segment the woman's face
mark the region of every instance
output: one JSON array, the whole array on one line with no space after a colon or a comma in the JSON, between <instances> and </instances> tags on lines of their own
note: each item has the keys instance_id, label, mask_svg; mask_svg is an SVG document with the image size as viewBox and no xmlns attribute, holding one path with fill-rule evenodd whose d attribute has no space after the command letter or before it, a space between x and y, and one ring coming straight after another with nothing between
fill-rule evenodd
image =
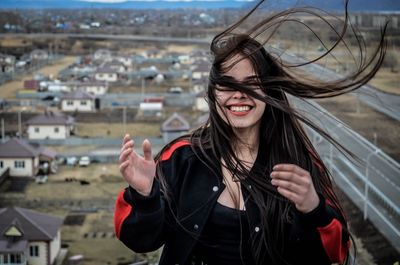
<instances>
[{"instance_id":1,"label":"woman's face","mask_svg":"<svg viewBox=\"0 0 400 265\"><path fill-rule=\"evenodd\" d=\"M230 90L229 88L221 87L221 90L216 89L216 97L220 107L216 107L221 118L226 122L228 117L230 123L234 129L242 130L243 129L258 129L261 122L261 118L264 112L266 104L258 99L253 98L242 92L235 90ZM242 83L246 78L257 75L249 59L242 59L226 72L225 75L233 78L237 81ZM236 56L227 62L228 64L241 57ZM262 94L261 88L255 91Z\"/></svg>"}]
</instances>

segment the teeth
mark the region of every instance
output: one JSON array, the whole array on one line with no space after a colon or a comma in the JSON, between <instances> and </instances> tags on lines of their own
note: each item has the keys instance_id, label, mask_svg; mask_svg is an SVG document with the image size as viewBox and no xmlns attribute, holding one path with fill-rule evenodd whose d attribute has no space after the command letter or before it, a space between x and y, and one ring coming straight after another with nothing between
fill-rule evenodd
<instances>
[{"instance_id":1,"label":"teeth","mask_svg":"<svg viewBox=\"0 0 400 265\"><path fill-rule=\"evenodd\" d=\"M230 106L230 110L236 112L245 112L250 110L250 106Z\"/></svg>"}]
</instances>

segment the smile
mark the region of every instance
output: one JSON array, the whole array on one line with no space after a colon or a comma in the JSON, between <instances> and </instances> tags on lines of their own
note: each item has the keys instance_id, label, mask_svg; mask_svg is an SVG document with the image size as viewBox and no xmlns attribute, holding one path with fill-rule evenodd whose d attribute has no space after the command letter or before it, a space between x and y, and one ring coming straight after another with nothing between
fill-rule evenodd
<instances>
[{"instance_id":1,"label":"smile","mask_svg":"<svg viewBox=\"0 0 400 265\"><path fill-rule=\"evenodd\" d=\"M231 106L227 106L227 108L233 115L242 116L247 114L255 107L248 105L229 105Z\"/></svg>"}]
</instances>

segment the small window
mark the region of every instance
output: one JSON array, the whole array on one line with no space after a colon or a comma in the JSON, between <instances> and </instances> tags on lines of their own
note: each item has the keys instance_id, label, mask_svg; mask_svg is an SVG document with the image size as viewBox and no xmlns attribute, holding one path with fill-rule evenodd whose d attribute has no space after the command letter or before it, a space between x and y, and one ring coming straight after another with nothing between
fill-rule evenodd
<instances>
[{"instance_id":1,"label":"small window","mask_svg":"<svg viewBox=\"0 0 400 265\"><path fill-rule=\"evenodd\" d=\"M68 100L67 103L67 105L71 106L72 104L73 106L73 101L72 100Z\"/></svg>"},{"instance_id":2,"label":"small window","mask_svg":"<svg viewBox=\"0 0 400 265\"><path fill-rule=\"evenodd\" d=\"M25 168L25 161L15 161L14 163L14 167L17 168Z\"/></svg>"},{"instance_id":3,"label":"small window","mask_svg":"<svg viewBox=\"0 0 400 265\"><path fill-rule=\"evenodd\" d=\"M87 101L85 100L83 100L79 103L83 106L86 106L87 105Z\"/></svg>"},{"instance_id":4,"label":"small window","mask_svg":"<svg viewBox=\"0 0 400 265\"><path fill-rule=\"evenodd\" d=\"M4 165L3 161L0 161L0 168L3 168L4 166Z\"/></svg>"},{"instance_id":5,"label":"small window","mask_svg":"<svg viewBox=\"0 0 400 265\"><path fill-rule=\"evenodd\" d=\"M35 133L39 133L40 129L39 127L35 127L34 130Z\"/></svg>"},{"instance_id":6,"label":"small window","mask_svg":"<svg viewBox=\"0 0 400 265\"><path fill-rule=\"evenodd\" d=\"M39 257L39 246L35 245L31 246L30 247L30 256L33 257Z\"/></svg>"},{"instance_id":7,"label":"small window","mask_svg":"<svg viewBox=\"0 0 400 265\"><path fill-rule=\"evenodd\" d=\"M55 133L59 133L59 127L55 127L54 130Z\"/></svg>"}]
</instances>

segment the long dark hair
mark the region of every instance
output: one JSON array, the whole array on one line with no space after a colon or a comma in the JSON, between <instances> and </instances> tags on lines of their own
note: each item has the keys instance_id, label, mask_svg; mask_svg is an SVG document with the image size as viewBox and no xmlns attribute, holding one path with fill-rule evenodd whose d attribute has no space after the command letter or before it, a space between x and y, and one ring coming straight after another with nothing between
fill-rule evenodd
<instances>
[{"instance_id":1,"label":"long dark hair","mask_svg":"<svg viewBox=\"0 0 400 265\"><path fill-rule=\"evenodd\" d=\"M352 156L351 152L290 105L287 95L309 99L331 97L350 92L364 85L374 76L381 66L386 51L385 31L387 26L384 26L379 45L369 58L365 58L365 44L355 28L349 23L347 9L347 0L345 4L345 13L341 30L337 31L333 25L324 17L323 11L313 8L305 8L297 7L276 13L243 31L240 27L256 10L265 1L260 1L251 11L236 23L213 38L210 49L213 59L206 98L210 109L209 118L205 124L191 133L176 140L187 139L191 141L194 151L207 167L218 173L223 160L224 165L240 182L245 189L252 185L248 192L257 206L261 217L261 235L253 245L257 264L262 264L267 255L273 264L286 264L287 262L283 256L283 243L284 225L292 220L294 208L292 203L278 194L275 187L271 185L269 176L273 166L279 163L291 163L296 164L310 172L316 191L329 201L330 205L345 216L332 187L331 175L316 151L303 128L304 123L345 153ZM260 130L260 148L266 154L265 159L260 165L254 165L251 174L246 164L237 157L232 142L240 141L228 122L224 121L217 111L219 107L215 92L222 87L241 91L266 103L266 108L263 115ZM291 16L300 13L306 13L320 19L336 33L336 41L329 47L323 44L317 33L313 33L327 50L320 57L296 65L287 63L266 50L265 46L280 26L289 21L295 21L310 29L304 22ZM318 61L328 55L340 43L348 47L345 37L349 28L355 37L359 48L359 64L355 71L340 79L325 81L305 77L296 72L297 67ZM256 73L255 79L238 82L223 74L240 59L249 59ZM159 177L164 191L169 188L161 176ZM254 87L261 88L263 95L255 92ZM239 58L230 65L225 64L233 58ZM348 257L344 264L350 263ZM159 168L159 176L163 175ZM269 30L269 35L264 33Z\"/></svg>"}]
</instances>

